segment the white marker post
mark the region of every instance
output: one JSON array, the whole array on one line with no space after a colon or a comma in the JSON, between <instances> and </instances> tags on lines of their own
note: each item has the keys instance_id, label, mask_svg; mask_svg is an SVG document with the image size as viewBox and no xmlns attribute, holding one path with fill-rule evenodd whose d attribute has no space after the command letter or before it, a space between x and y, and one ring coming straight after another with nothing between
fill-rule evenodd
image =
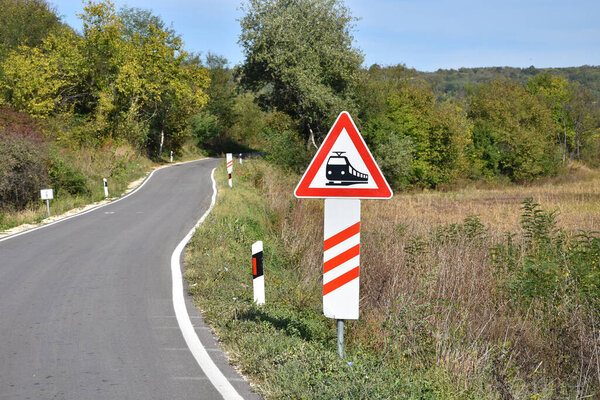
<instances>
[{"instance_id":1,"label":"white marker post","mask_svg":"<svg viewBox=\"0 0 600 400\"><path fill-rule=\"evenodd\" d=\"M170 154L170 161L172 164L173 160L173 152L171 149Z\"/></svg>"},{"instance_id":2,"label":"white marker post","mask_svg":"<svg viewBox=\"0 0 600 400\"><path fill-rule=\"evenodd\" d=\"M228 182L230 187L232 187L232 174L233 164L232 153L227 153L226 155L227 169L228 177L229 181Z\"/></svg>"},{"instance_id":3,"label":"white marker post","mask_svg":"<svg viewBox=\"0 0 600 400\"><path fill-rule=\"evenodd\" d=\"M103 182L104 192L105 198L108 198L108 192L107 179L105 178L103 178Z\"/></svg>"},{"instance_id":4,"label":"white marker post","mask_svg":"<svg viewBox=\"0 0 600 400\"><path fill-rule=\"evenodd\" d=\"M254 301L257 305L261 305L265 303L264 275L263 266L263 241L256 241L252 246L252 255L253 277L253 285Z\"/></svg>"},{"instance_id":5,"label":"white marker post","mask_svg":"<svg viewBox=\"0 0 600 400\"><path fill-rule=\"evenodd\" d=\"M53 189L44 189L40 191L42 200L46 200L47 210L48 217L50 217L50 213L49 202L50 199L53 199Z\"/></svg>"},{"instance_id":6,"label":"white marker post","mask_svg":"<svg viewBox=\"0 0 600 400\"><path fill-rule=\"evenodd\" d=\"M242 164L242 153L239 153L239 164Z\"/></svg>"},{"instance_id":7,"label":"white marker post","mask_svg":"<svg viewBox=\"0 0 600 400\"><path fill-rule=\"evenodd\" d=\"M296 188L294 193L297 198L324 198L324 258L323 281L323 311L325 316L337 320L338 350L340 357L344 356L343 343L344 319L359 319L360 245L360 199L389 199L394 195L355 125L348 112L341 112L310 164Z\"/></svg>"}]
</instances>

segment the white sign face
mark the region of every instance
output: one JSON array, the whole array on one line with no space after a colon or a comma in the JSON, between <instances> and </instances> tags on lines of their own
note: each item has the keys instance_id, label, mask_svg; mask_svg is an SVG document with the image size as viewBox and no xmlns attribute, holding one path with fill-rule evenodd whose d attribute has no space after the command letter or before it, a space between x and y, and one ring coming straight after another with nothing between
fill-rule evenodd
<instances>
[{"instance_id":1,"label":"white sign face","mask_svg":"<svg viewBox=\"0 0 600 400\"><path fill-rule=\"evenodd\" d=\"M40 191L42 200L46 200L53 199L53 189L44 189Z\"/></svg>"},{"instance_id":2,"label":"white sign face","mask_svg":"<svg viewBox=\"0 0 600 400\"><path fill-rule=\"evenodd\" d=\"M370 176L369 172L363 160L347 132L345 128L342 130L327 158L327 162L321 165L312 181L309 185L309 188L321 189L338 187L343 188L352 185L352 187L368 189L377 189L378 187ZM339 173L336 169L340 169Z\"/></svg>"}]
</instances>

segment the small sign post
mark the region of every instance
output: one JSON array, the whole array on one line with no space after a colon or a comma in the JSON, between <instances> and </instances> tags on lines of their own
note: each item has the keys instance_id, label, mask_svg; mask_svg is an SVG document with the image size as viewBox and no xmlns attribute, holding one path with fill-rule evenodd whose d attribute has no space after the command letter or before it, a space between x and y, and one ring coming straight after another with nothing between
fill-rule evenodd
<instances>
[{"instance_id":1,"label":"small sign post","mask_svg":"<svg viewBox=\"0 0 600 400\"><path fill-rule=\"evenodd\" d=\"M344 319L359 319L360 257L360 199L390 199L393 195L392 191L376 163L348 112L343 111L338 117L298 184L294 193L297 198L324 198L324 257L323 280L323 311L325 316L337 320L337 344L339 356L343 358L343 341Z\"/></svg>"},{"instance_id":2,"label":"small sign post","mask_svg":"<svg viewBox=\"0 0 600 400\"><path fill-rule=\"evenodd\" d=\"M42 200L46 200L47 210L48 217L50 217L50 213L49 202L50 199L53 199L53 189L44 189L40 191L41 197Z\"/></svg>"},{"instance_id":3,"label":"small sign post","mask_svg":"<svg viewBox=\"0 0 600 400\"><path fill-rule=\"evenodd\" d=\"M252 255L253 277L253 285L254 301L257 305L261 305L265 303L264 273L263 266L263 241L256 241L252 246Z\"/></svg>"},{"instance_id":4,"label":"small sign post","mask_svg":"<svg viewBox=\"0 0 600 400\"><path fill-rule=\"evenodd\" d=\"M173 152L171 149L170 154L170 163L174 162L173 161Z\"/></svg>"},{"instance_id":5,"label":"small sign post","mask_svg":"<svg viewBox=\"0 0 600 400\"><path fill-rule=\"evenodd\" d=\"M103 178L103 183L105 198L108 198L108 192L107 179L105 178Z\"/></svg>"},{"instance_id":6,"label":"small sign post","mask_svg":"<svg viewBox=\"0 0 600 400\"><path fill-rule=\"evenodd\" d=\"M232 176L233 162L232 153L227 153L226 156L226 161L228 177L228 182L230 187L232 187Z\"/></svg>"},{"instance_id":7,"label":"small sign post","mask_svg":"<svg viewBox=\"0 0 600 400\"><path fill-rule=\"evenodd\" d=\"M239 153L239 164L242 164L243 160L242 162L242 153Z\"/></svg>"}]
</instances>

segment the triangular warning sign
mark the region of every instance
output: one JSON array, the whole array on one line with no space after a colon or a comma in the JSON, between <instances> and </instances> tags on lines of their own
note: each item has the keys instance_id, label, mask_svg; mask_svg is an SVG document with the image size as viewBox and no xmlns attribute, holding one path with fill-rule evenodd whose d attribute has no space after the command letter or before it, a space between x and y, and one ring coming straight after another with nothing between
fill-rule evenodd
<instances>
[{"instance_id":1,"label":"triangular warning sign","mask_svg":"<svg viewBox=\"0 0 600 400\"><path fill-rule=\"evenodd\" d=\"M362 199L391 198L393 193L371 154L348 112L344 111L339 115L296 188L294 193L297 198L349 198Z\"/></svg>"}]
</instances>

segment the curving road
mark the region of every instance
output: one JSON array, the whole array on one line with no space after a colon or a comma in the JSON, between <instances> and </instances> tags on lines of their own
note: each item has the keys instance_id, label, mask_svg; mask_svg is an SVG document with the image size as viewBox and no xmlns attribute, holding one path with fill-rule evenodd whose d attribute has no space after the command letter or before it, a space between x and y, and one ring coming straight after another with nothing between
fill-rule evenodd
<instances>
[{"instance_id":1,"label":"curving road","mask_svg":"<svg viewBox=\"0 0 600 400\"><path fill-rule=\"evenodd\" d=\"M21 235L0 241L0 399L219 399L223 398L204 374L187 347L175 317L172 298L170 262L172 251L209 207L213 191L210 172L221 160L208 159L160 169L137 191L128 197L80 216ZM248 385L227 363L211 333L187 298L187 308L196 332L205 349L242 398L255 398Z\"/></svg>"}]
</instances>

